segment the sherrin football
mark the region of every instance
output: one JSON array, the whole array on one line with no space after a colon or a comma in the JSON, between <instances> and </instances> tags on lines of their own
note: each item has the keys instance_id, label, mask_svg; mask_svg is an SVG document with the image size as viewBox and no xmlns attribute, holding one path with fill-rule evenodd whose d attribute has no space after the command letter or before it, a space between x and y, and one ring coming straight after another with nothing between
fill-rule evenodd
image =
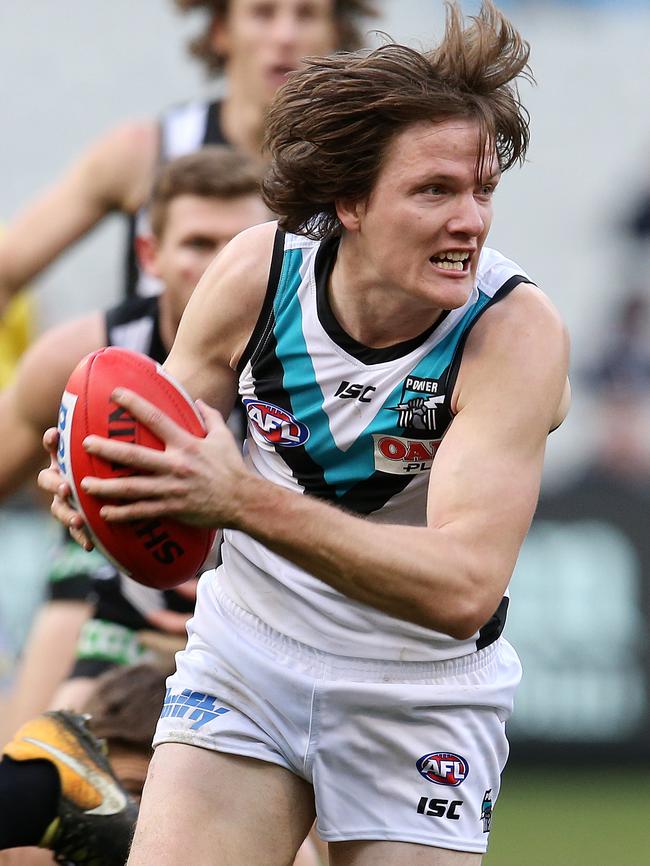
<instances>
[{"instance_id":1,"label":"sherrin football","mask_svg":"<svg viewBox=\"0 0 650 866\"><path fill-rule=\"evenodd\" d=\"M127 523L108 523L98 513L105 502L81 489L81 480L87 476L114 478L128 476L132 470L122 465L114 465L87 453L82 444L86 436L94 434L119 441L135 443L162 450L165 446L152 432L110 399L115 387L126 387L154 404L178 424L196 436L206 436L203 423L190 398L158 364L143 354L117 347L106 347L86 356L71 374L61 401L58 424L59 436L58 464L72 490L73 505L80 511L96 547L121 570L142 584L160 589L169 589L195 576L208 555L215 539L215 530L187 525L171 518L144 519Z\"/></svg>"}]
</instances>

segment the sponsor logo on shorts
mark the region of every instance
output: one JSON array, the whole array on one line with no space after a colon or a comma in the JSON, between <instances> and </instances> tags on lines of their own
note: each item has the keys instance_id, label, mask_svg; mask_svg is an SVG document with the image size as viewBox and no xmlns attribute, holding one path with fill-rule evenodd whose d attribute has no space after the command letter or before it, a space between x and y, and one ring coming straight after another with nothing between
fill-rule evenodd
<instances>
[{"instance_id":1,"label":"sponsor logo on shorts","mask_svg":"<svg viewBox=\"0 0 650 866\"><path fill-rule=\"evenodd\" d=\"M276 446L295 447L303 444L309 439L310 433L308 428L290 413L283 409L267 402L249 399L244 399L244 404L248 418L254 430L267 442Z\"/></svg>"},{"instance_id":2,"label":"sponsor logo on shorts","mask_svg":"<svg viewBox=\"0 0 650 866\"><path fill-rule=\"evenodd\" d=\"M423 439L414 439L393 435L373 434L375 470L392 474L411 474L423 472L430 469L436 452L441 440Z\"/></svg>"},{"instance_id":3,"label":"sponsor logo on shorts","mask_svg":"<svg viewBox=\"0 0 650 866\"><path fill-rule=\"evenodd\" d=\"M171 689L167 689L160 718L173 717L187 719L193 722L190 730L198 730L219 716L228 713L228 709L217 705L217 699L207 694L187 689L179 693L173 693Z\"/></svg>"},{"instance_id":4,"label":"sponsor logo on shorts","mask_svg":"<svg viewBox=\"0 0 650 866\"><path fill-rule=\"evenodd\" d=\"M466 778L469 772L468 762L461 756L455 753L440 751L426 754L418 759L416 766L421 776L431 782L442 785L455 787L461 784Z\"/></svg>"},{"instance_id":5,"label":"sponsor logo on shorts","mask_svg":"<svg viewBox=\"0 0 650 866\"><path fill-rule=\"evenodd\" d=\"M417 812L426 816L456 820L460 820L460 815L458 811L463 804L462 800L454 800L450 801L446 799L421 797L417 806Z\"/></svg>"},{"instance_id":6,"label":"sponsor logo on shorts","mask_svg":"<svg viewBox=\"0 0 650 866\"><path fill-rule=\"evenodd\" d=\"M491 792L492 794L492 789L487 789L484 794L481 809L481 813L480 818L483 823L483 833L490 833L491 825L493 806Z\"/></svg>"}]
</instances>

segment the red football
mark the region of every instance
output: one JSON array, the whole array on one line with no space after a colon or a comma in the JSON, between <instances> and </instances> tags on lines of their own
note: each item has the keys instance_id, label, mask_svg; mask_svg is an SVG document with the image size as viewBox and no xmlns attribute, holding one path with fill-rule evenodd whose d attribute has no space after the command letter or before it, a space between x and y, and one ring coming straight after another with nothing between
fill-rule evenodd
<instances>
[{"instance_id":1,"label":"red football","mask_svg":"<svg viewBox=\"0 0 650 866\"><path fill-rule=\"evenodd\" d=\"M80 483L85 476L112 478L128 476L132 470L122 465L114 465L87 453L82 446L85 437L94 434L125 442L131 442L162 450L164 445L154 434L111 399L111 393L118 386L126 387L149 400L181 426L197 436L205 436L204 426L191 400L160 366L145 355L117 347L106 347L86 356L71 374L62 398L58 422L59 436L58 463L72 489L74 504L82 514L96 547L121 570L140 583L160 589L169 589L195 576L208 555L215 538L215 530L190 526L166 517L140 520L127 523L108 523L98 512L105 502L81 490Z\"/></svg>"}]
</instances>

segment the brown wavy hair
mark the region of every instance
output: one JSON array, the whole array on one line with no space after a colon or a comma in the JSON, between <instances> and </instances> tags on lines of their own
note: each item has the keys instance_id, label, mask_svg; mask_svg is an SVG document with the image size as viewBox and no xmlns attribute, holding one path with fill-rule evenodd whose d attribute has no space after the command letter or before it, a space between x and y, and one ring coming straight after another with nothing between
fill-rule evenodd
<instances>
[{"instance_id":1,"label":"brown wavy hair","mask_svg":"<svg viewBox=\"0 0 650 866\"><path fill-rule=\"evenodd\" d=\"M200 10L206 13L206 25L200 34L189 41L188 46L190 53L202 62L208 74L214 76L223 72L225 57L211 45L211 32L213 23L217 18L222 20L227 17L230 0L174 0L175 6L183 13L196 10ZM334 14L338 35L338 48L342 50L355 50L363 44L363 36L361 21L365 18L377 17L378 12L374 0L334 0Z\"/></svg>"},{"instance_id":2,"label":"brown wavy hair","mask_svg":"<svg viewBox=\"0 0 650 866\"><path fill-rule=\"evenodd\" d=\"M258 168L248 156L234 149L221 145L209 145L189 154L174 159L162 166L155 180L149 204L149 217L153 233L158 238L162 237L165 227L169 205L174 199L182 195L190 195L204 198L231 199L260 193L260 178Z\"/></svg>"},{"instance_id":3,"label":"brown wavy hair","mask_svg":"<svg viewBox=\"0 0 650 866\"><path fill-rule=\"evenodd\" d=\"M494 145L502 171L524 160L529 141L529 117L519 98L516 80L520 75L533 81L528 65L529 45L490 0L485 0L479 14L466 22L457 2L448 2L444 37L436 48L423 53L392 42L372 51L341 54L328 58L309 58L305 68L292 73L273 101L267 119L265 144L273 161L262 183L262 196L284 229L318 239L341 233L335 205L336 199L365 200L369 196L391 141L410 124L462 116L479 122L478 178L482 172L486 145Z\"/></svg>"}]
</instances>

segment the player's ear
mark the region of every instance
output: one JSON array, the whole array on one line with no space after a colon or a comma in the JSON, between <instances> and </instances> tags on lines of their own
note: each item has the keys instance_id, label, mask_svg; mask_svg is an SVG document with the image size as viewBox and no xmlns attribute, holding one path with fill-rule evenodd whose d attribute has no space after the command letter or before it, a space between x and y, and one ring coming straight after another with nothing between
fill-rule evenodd
<instances>
[{"instance_id":1,"label":"player's ear","mask_svg":"<svg viewBox=\"0 0 650 866\"><path fill-rule=\"evenodd\" d=\"M365 211L365 201L357 199L336 199L335 204L336 212L340 222L345 229L352 232L359 230L362 215Z\"/></svg>"},{"instance_id":2,"label":"player's ear","mask_svg":"<svg viewBox=\"0 0 650 866\"><path fill-rule=\"evenodd\" d=\"M144 235L138 235L135 240L135 247L137 256L141 269L153 276L160 277L157 261L158 257L159 243L156 237L152 234L146 234Z\"/></svg>"}]
</instances>

